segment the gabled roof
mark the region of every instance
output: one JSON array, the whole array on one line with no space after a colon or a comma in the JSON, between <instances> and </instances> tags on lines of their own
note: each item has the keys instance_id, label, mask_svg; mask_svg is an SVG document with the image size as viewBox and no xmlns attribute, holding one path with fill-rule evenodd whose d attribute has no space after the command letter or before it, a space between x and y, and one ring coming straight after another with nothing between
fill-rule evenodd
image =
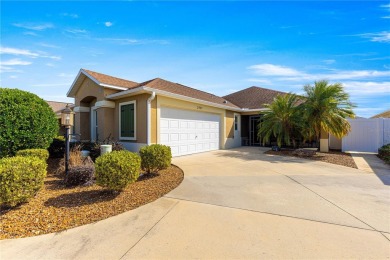
<instances>
[{"instance_id":1,"label":"gabled roof","mask_svg":"<svg viewBox=\"0 0 390 260\"><path fill-rule=\"evenodd\" d=\"M217 96L213 94L159 78L154 79L140 83L135 82L84 69L81 69L67 94L68 97L74 97L82 83L87 78L104 87L118 90L118 92L107 96L108 99L118 99L124 97L124 96L135 95L142 93L150 93L154 91L159 95L164 95L193 102L197 102L226 109L231 109L235 111L248 110L256 111L264 109L264 103L271 103L276 96L287 93L258 87L251 87L231 94L223 97Z\"/></svg>"},{"instance_id":2,"label":"gabled roof","mask_svg":"<svg viewBox=\"0 0 390 260\"><path fill-rule=\"evenodd\" d=\"M70 108L74 107L74 104L69 102L65 103L67 102L48 101L46 101L52 109L54 113L58 116L61 114L62 110L66 108L66 107L68 104Z\"/></svg>"},{"instance_id":3,"label":"gabled roof","mask_svg":"<svg viewBox=\"0 0 390 260\"><path fill-rule=\"evenodd\" d=\"M133 88L140 87L147 87L153 89L171 93L187 97L201 100L229 107L236 108L240 108L237 106L229 102L223 98L210 93L199 90L177 83L171 82L160 78L157 78L141 83Z\"/></svg>"},{"instance_id":4,"label":"gabled roof","mask_svg":"<svg viewBox=\"0 0 390 260\"><path fill-rule=\"evenodd\" d=\"M139 83L135 82L115 77L100 73L84 69L80 69L80 70L73 83L67 94L68 97L74 97L78 89L81 85L85 78L89 78L97 84L104 87L114 89L121 91L125 90L134 86L138 84Z\"/></svg>"},{"instance_id":5,"label":"gabled roof","mask_svg":"<svg viewBox=\"0 0 390 260\"><path fill-rule=\"evenodd\" d=\"M242 108L251 109L259 109L264 108L264 104L272 103L274 98L279 95L284 95L288 93L259 87L253 86L243 90L227 95L223 97L227 100Z\"/></svg>"},{"instance_id":6,"label":"gabled roof","mask_svg":"<svg viewBox=\"0 0 390 260\"><path fill-rule=\"evenodd\" d=\"M83 71L87 73L94 78L99 82L102 84L120 87L127 88L131 88L137 85L139 83L131 81L119 78L96 72L84 69L82 69Z\"/></svg>"},{"instance_id":7,"label":"gabled roof","mask_svg":"<svg viewBox=\"0 0 390 260\"><path fill-rule=\"evenodd\" d=\"M390 110L386 110L388 111L385 111L376 115L375 115L370 118L390 118Z\"/></svg>"}]
</instances>

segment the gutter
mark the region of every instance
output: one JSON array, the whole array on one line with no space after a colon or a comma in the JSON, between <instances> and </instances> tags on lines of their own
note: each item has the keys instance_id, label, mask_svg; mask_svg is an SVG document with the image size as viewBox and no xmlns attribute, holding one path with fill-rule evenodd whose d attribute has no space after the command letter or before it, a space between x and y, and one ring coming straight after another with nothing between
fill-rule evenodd
<instances>
[{"instance_id":1,"label":"gutter","mask_svg":"<svg viewBox=\"0 0 390 260\"><path fill-rule=\"evenodd\" d=\"M156 95L157 94L153 91L151 95L147 100L147 145L150 145L151 143L151 128L152 124L151 115L151 103L154 99Z\"/></svg>"}]
</instances>

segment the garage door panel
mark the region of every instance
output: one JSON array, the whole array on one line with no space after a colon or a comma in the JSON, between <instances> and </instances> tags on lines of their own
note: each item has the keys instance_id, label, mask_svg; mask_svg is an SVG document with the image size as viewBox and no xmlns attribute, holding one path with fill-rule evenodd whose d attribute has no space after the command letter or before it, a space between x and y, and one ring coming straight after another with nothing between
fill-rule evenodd
<instances>
[{"instance_id":1,"label":"garage door panel","mask_svg":"<svg viewBox=\"0 0 390 260\"><path fill-rule=\"evenodd\" d=\"M176 109L162 107L160 113L160 143L171 146L173 156L183 155L188 154L219 149L219 115L209 113Z\"/></svg>"}]
</instances>

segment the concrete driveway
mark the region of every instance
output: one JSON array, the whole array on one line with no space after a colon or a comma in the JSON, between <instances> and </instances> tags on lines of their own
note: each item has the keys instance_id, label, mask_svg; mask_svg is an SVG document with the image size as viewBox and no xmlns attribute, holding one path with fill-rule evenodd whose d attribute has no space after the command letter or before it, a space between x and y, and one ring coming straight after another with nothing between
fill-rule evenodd
<instances>
[{"instance_id":1,"label":"concrete driveway","mask_svg":"<svg viewBox=\"0 0 390 260\"><path fill-rule=\"evenodd\" d=\"M217 151L176 158L173 161L185 171L185 179L180 186L162 198L135 210L92 224L73 229L60 233L22 239L0 241L0 259L84 259L185 258L364 258L381 259L390 258L390 182L390 172L379 175L355 169L318 162L287 157L264 155L260 148L240 148L233 150Z\"/></svg>"}]
</instances>

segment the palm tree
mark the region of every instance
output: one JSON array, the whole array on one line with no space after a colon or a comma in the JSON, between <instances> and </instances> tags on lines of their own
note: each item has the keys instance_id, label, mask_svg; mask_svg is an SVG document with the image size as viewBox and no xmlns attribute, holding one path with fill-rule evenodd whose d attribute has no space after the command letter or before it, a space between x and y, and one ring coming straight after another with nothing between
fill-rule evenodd
<instances>
[{"instance_id":1,"label":"palm tree","mask_svg":"<svg viewBox=\"0 0 390 260\"><path fill-rule=\"evenodd\" d=\"M258 137L263 143L269 142L271 136L276 137L278 146L280 147L283 141L286 145L290 145L292 140L294 148L296 145L296 138L300 137L301 126L302 118L300 115L300 110L298 106L299 101L298 97L294 94L289 93L289 94L277 96L271 104L264 104L269 110L263 112L263 117L261 121L258 126Z\"/></svg>"},{"instance_id":2,"label":"palm tree","mask_svg":"<svg viewBox=\"0 0 390 260\"><path fill-rule=\"evenodd\" d=\"M309 136L313 134L317 140L320 138L322 130L328 133L330 133L339 138L345 136L351 129L350 125L346 118L354 118L356 114L351 110L354 106L349 100L349 94L345 92L341 83L330 84L325 79L314 83L314 86L308 85L304 85L305 96L305 100L302 106L302 110L305 121L311 126L306 130L305 137Z\"/></svg>"}]
</instances>

